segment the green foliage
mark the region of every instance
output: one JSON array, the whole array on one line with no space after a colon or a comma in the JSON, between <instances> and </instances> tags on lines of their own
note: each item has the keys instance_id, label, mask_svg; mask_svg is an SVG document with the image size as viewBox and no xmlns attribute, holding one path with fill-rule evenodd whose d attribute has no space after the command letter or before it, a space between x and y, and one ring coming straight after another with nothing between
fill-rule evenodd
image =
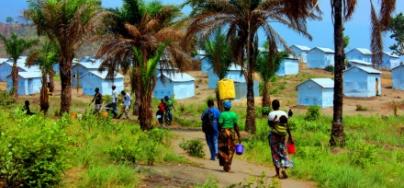
<instances>
[{"instance_id":1,"label":"green foliage","mask_svg":"<svg viewBox=\"0 0 404 188\"><path fill-rule=\"evenodd\" d=\"M18 121L15 122L11 121L6 117L2 117L2 123L0 123L0 179L4 179L6 186L13 187L51 187L58 184L61 179L62 173L65 167L65 160L64 155L66 151L66 143L67 137L59 125L46 120L40 116L35 116L25 117L22 112L17 111L13 118Z\"/></svg>"},{"instance_id":2,"label":"green foliage","mask_svg":"<svg viewBox=\"0 0 404 188\"><path fill-rule=\"evenodd\" d=\"M203 158L205 155L203 147L204 145L201 140L197 139L192 139L194 140L188 140L181 143L180 146L183 149L190 155L196 157Z\"/></svg>"},{"instance_id":3,"label":"green foliage","mask_svg":"<svg viewBox=\"0 0 404 188\"><path fill-rule=\"evenodd\" d=\"M49 187L58 186L63 173L71 174L71 170L77 178L63 177L60 187L136 187L139 181L138 172L132 166L139 164L149 164L165 162L182 163L188 162L170 149L170 136L167 131L156 129L146 132L142 131L137 124L115 123L108 119L100 118L89 112L80 115L78 119L71 119L70 114L65 114L57 121L38 116L26 116L22 111L18 109L11 113L0 108L0 157L0 180L11 187Z\"/></svg>"},{"instance_id":4,"label":"green foliage","mask_svg":"<svg viewBox=\"0 0 404 188\"><path fill-rule=\"evenodd\" d=\"M11 97L9 93L5 92L0 92L0 106L9 106L13 104L15 103L13 102L15 102L13 97L12 96Z\"/></svg>"},{"instance_id":5,"label":"green foliage","mask_svg":"<svg viewBox=\"0 0 404 188\"><path fill-rule=\"evenodd\" d=\"M328 65L328 66L324 68L324 70L330 72L334 72L334 68L335 69L333 65Z\"/></svg>"},{"instance_id":6,"label":"green foliage","mask_svg":"<svg viewBox=\"0 0 404 188\"><path fill-rule=\"evenodd\" d=\"M404 55L404 14L402 13L397 14L392 20L390 24L389 29L392 33L389 37L393 39L397 42L391 46L390 45L390 49L394 51L395 54L400 55Z\"/></svg>"},{"instance_id":7,"label":"green foliage","mask_svg":"<svg viewBox=\"0 0 404 188\"><path fill-rule=\"evenodd\" d=\"M45 40L42 44L41 48L31 51L27 59L27 63L29 66L34 65L39 65L39 66L43 73L48 74L49 74L49 72L53 70L53 65L57 63L58 63L58 59L59 53L57 45L55 43L48 40Z\"/></svg>"},{"instance_id":8,"label":"green foliage","mask_svg":"<svg viewBox=\"0 0 404 188\"><path fill-rule=\"evenodd\" d=\"M356 111L368 111L368 108L365 107L361 105L356 105Z\"/></svg>"},{"instance_id":9,"label":"green foliage","mask_svg":"<svg viewBox=\"0 0 404 188\"><path fill-rule=\"evenodd\" d=\"M136 187L139 182L139 177L136 176L136 171L131 167L123 165L109 165L107 166L91 166L80 183L82 187L96 188L99 187Z\"/></svg>"},{"instance_id":10,"label":"green foliage","mask_svg":"<svg viewBox=\"0 0 404 188\"><path fill-rule=\"evenodd\" d=\"M218 79L223 79L226 75L228 71L228 69L232 62L232 53L226 37L223 33L221 28L217 28L214 32L209 40L205 41L201 41L202 44L200 46L205 52L204 59L210 63L213 69L213 72L220 78Z\"/></svg>"},{"instance_id":11,"label":"green foliage","mask_svg":"<svg viewBox=\"0 0 404 188\"><path fill-rule=\"evenodd\" d=\"M310 106L307 110L305 117L305 120L312 121L318 120L320 116L320 107L318 106Z\"/></svg>"},{"instance_id":12,"label":"green foliage","mask_svg":"<svg viewBox=\"0 0 404 188\"><path fill-rule=\"evenodd\" d=\"M276 54L270 54L267 52L260 52L257 58L257 70L259 73L262 79L265 83L270 81L275 75L276 71L278 70L283 58L284 59L285 58L289 55L285 52L280 52ZM272 57L272 59L269 58Z\"/></svg>"},{"instance_id":13,"label":"green foliage","mask_svg":"<svg viewBox=\"0 0 404 188\"><path fill-rule=\"evenodd\" d=\"M24 39L19 37L14 33L13 32L9 38L7 38L0 34L0 39L3 43L5 47L6 52L15 63L23 53L30 48L37 42L36 40Z\"/></svg>"},{"instance_id":14,"label":"green foliage","mask_svg":"<svg viewBox=\"0 0 404 188\"><path fill-rule=\"evenodd\" d=\"M203 184L194 186L194 188L219 188L218 181L215 179L211 177L209 177Z\"/></svg>"},{"instance_id":15,"label":"green foliage","mask_svg":"<svg viewBox=\"0 0 404 188\"><path fill-rule=\"evenodd\" d=\"M404 120L404 116L383 118L381 117L373 117L351 116L344 117L345 130L347 139L345 148L341 149L331 150L329 146L330 128L331 117L320 116L316 121L306 121L303 116L297 115L290 119L290 124L294 124L292 133L296 145L297 153L291 157L295 164L295 168L291 169L291 173L292 177L309 179L318 182L318 187L337 188L344 187L373 188L402 187L402 181L404 164L401 162L404 158L404 138L397 133L401 125ZM272 164L272 161L268 144L267 136L269 130L264 120L259 120L257 128L257 134L244 142L246 149L245 157L250 160L264 164Z\"/></svg>"}]
</instances>

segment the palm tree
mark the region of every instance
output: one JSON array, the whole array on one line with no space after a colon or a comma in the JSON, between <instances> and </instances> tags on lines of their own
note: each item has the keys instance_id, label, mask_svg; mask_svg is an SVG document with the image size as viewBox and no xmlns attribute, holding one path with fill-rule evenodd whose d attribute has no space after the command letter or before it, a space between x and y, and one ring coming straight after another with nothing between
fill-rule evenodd
<instances>
[{"instance_id":1,"label":"palm tree","mask_svg":"<svg viewBox=\"0 0 404 188\"><path fill-rule=\"evenodd\" d=\"M60 53L59 63L60 67L61 89L61 100L60 113L70 112L71 102L71 71L73 58L75 57L75 53L82 43L86 36L91 36L101 24L106 13L100 9L100 0L29 0L29 7L25 14L26 17L32 20L36 27L38 34L47 36L50 40L55 42Z\"/></svg>"},{"instance_id":2,"label":"palm tree","mask_svg":"<svg viewBox=\"0 0 404 188\"><path fill-rule=\"evenodd\" d=\"M126 47L125 51L116 52L105 54L112 45L119 45L115 42L126 38L134 41L130 45L139 47L143 50L143 54L147 56L154 53L157 48L158 44L166 41L177 41L183 35L174 24L175 19L180 15L180 8L173 6L163 6L160 2L156 1L149 3L139 0L124 0L122 9L109 9L113 14L107 25L110 31L111 36L108 37L102 36L107 39L99 51L98 56L103 56L105 60L101 68L107 68L112 76L113 71L121 69L125 73L130 72L131 93L135 93L136 98L133 111L136 116L139 111L138 109L140 105L139 96L141 95L139 85L139 76L140 74L136 68L137 66L133 59L132 55L128 55L133 52L131 47ZM173 61L183 62L184 53L180 49L177 43L171 42L167 48L167 50Z\"/></svg>"},{"instance_id":3,"label":"palm tree","mask_svg":"<svg viewBox=\"0 0 404 188\"><path fill-rule=\"evenodd\" d=\"M316 14L318 9L314 9L318 0L300 0L297 4L295 0L244 0L209 0L205 1L197 0L189 0L185 3L193 7L193 12L184 42L184 47L190 48L189 43L193 37L199 35L206 36L213 30L224 25L228 26L227 38L232 44L232 52L237 63L243 65L245 61L247 64L247 72L246 76L247 84L247 107L246 130L255 134L256 127L255 116L255 106L253 84L253 74L256 67L256 56L258 49L254 47L254 43L258 40L257 34L258 30L263 30L269 43L269 53L273 54L277 52L277 45L282 44L287 50L288 48L284 40L270 23L277 22L281 23L309 38L311 38L306 29L306 20L309 18L317 18Z\"/></svg>"},{"instance_id":4,"label":"palm tree","mask_svg":"<svg viewBox=\"0 0 404 188\"><path fill-rule=\"evenodd\" d=\"M221 28L218 28L214 33L211 39L202 42L201 47L205 52L204 58L211 64L212 70L218 77L220 81L222 79L227 75L228 69L232 62L232 58L231 51L230 47L226 39L226 37L222 32ZM217 88L216 91L216 97L218 108L223 111L223 106L219 96L219 92Z\"/></svg>"},{"instance_id":5,"label":"palm tree","mask_svg":"<svg viewBox=\"0 0 404 188\"><path fill-rule=\"evenodd\" d=\"M141 110L145 99L150 104L151 98L144 99L142 91L145 89L142 80L142 65L157 54L160 44L165 43L166 47L164 53L168 57L169 61L162 61L160 62L163 67L169 64L176 65L181 71L183 63L190 62L189 56L182 51L178 42L182 39L183 35L174 23L174 20L180 12L178 8L174 6L164 6L157 2L147 4L138 2L137 7L141 14L137 14L139 21L123 23L116 19L109 27L112 32L106 36L102 37L106 39L102 44L97 53L97 57L104 59L102 67L108 69L109 75L113 75L114 71L121 69L125 72L130 71L131 73L132 87L135 92L135 96L139 109L139 117L140 124L143 129L150 129L151 125L150 116ZM141 62L137 56L139 50L144 57ZM124 8L130 5L124 4ZM123 12L126 10L120 10Z\"/></svg>"},{"instance_id":6,"label":"palm tree","mask_svg":"<svg viewBox=\"0 0 404 188\"><path fill-rule=\"evenodd\" d=\"M46 40L42 45L40 49L37 49L31 52L28 57L26 62L28 66L37 65L40 67L42 74L42 81L41 79L42 85L40 95L40 107L42 112L46 115L49 108L49 104L48 87L47 83L49 82L48 77L52 76L53 69L53 65L57 63L58 62L59 52L58 53L57 48L56 44L55 44L50 41Z\"/></svg>"},{"instance_id":7,"label":"palm tree","mask_svg":"<svg viewBox=\"0 0 404 188\"><path fill-rule=\"evenodd\" d=\"M262 109L268 109L268 111L271 104L271 102L269 92L269 81L274 77L276 72L279 68L280 62L281 64L282 59L288 57L288 54L285 52L280 52L272 55L265 51L264 52L260 52L257 59L257 71L260 75L261 78L263 82L262 99ZM273 57L271 61L269 61L269 56Z\"/></svg>"},{"instance_id":8,"label":"palm tree","mask_svg":"<svg viewBox=\"0 0 404 188\"><path fill-rule=\"evenodd\" d=\"M140 86L139 89L142 94L138 100L140 101L139 112L139 122L143 130L148 130L152 128L152 124L151 120L153 119L153 114L151 106L152 96L153 91L156 83L156 78L155 73L157 69L157 66L163 53L164 53L165 45L160 45L156 51L157 52L148 59L146 59L143 53L139 48L133 47L134 57L139 64L138 68L141 73L140 78L140 82L136 83Z\"/></svg>"},{"instance_id":9,"label":"palm tree","mask_svg":"<svg viewBox=\"0 0 404 188\"><path fill-rule=\"evenodd\" d=\"M332 15L334 27L334 42L335 54L334 59L335 63L334 76L335 81L334 84L334 96L333 119L331 132L330 145L333 146L343 146L345 141L343 121L343 74L345 57L344 48L344 37L343 33L344 29L344 21L349 20L351 17L355 9L357 1L355 0L331 0ZM381 0L380 18L378 17L374 8L372 0L371 1L371 10L372 30L371 45L373 54L372 57L372 63L376 65L382 62L382 58L383 50L381 33L387 30L390 20L391 15L395 8L395 0Z\"/></svg>"},{"instance_id":10,"label":"palm tree","mask_svg":"<svg viewBox=\"0 0 404 188\"><path fill-rule=\"evenodd\" d=\"M11 38L6 38L6 37L0 34L0 39L3 43L5 47L6 52L10 57L10 58L13 63L11 75L12 79L13 85L11 92L12 96L13 94L16 99L18 96L18 71L17 62L21 55L27 50L33 46L36 42L36 40L33 40L20 38L14 33L12 33L10 37Z\"/></svg>"}]
</instances>

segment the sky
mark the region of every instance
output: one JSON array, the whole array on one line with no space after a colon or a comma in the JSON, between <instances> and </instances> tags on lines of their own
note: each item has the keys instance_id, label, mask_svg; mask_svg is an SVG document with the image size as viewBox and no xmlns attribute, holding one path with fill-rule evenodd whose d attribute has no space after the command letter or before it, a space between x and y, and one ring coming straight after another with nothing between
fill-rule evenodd
<instances>
[{"instance_id":1,"label":"sky","mask_svg":"<svg viewBox=\"0 0 404 188\"><path fill-rule=\"evenodd\" d=\"M322 20L309 21L307 26L309 33L313 36L313 40L311 41L283 26L275 23L274 27L285 39L289 45L296 44L305 45L311 47L317 46L324 47L333 48L333 30L330 9L330 0L319 0L320 4L319 5L323 13ZM358 4L351 20L346 23L345 28L345 34L350 37L350 45L346 48L350 49L358 47L365 48L370 48L370 32L371 28L370 13L370 4L369 0L358 0ZM0 0L0 21L5 22L6 17L10 16L18 20L21 16L23 11L27 6L26 0ZM102 5L105 7L120 7L122 4L122 0L102 0ZM387 33L384 36L384 44L385 50L389 51L388 47L392 45L395 42L388 36L391 34ZM397 0L396 10L394 14L398 14L400 12L404 12L404 0ZM184 0L162 0L160 1L166 4L180 4L184 2ZM183 11L186 14L190 12L190 8L185 7ZM378 3L378 0L374 0L375 3ZM260 36L262 36L261 32Z\"/></svg>"}]
</instances>

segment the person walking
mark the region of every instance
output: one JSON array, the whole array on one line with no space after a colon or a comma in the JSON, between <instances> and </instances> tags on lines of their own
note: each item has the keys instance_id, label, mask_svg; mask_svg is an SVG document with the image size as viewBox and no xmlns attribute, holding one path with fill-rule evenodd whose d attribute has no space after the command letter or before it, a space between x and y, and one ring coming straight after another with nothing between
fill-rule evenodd
<instances>
[{"instance_id":1,"label":"person walking","mask_svg":"<svg viewBox=\"0 0 404 188\"><path fill-rule=\"evenodd\" d=\"M219 142L218 146L219 150L218 157L220 166L223 166L224 171L229 172L231 168L232 161L235 150L235 144L236 140L235 135L236 133L238 142L241 143L241 139L237 122L238 120L237 113L230 111L232 104L230 101L225 101L223 104L224 108L224 112L221 113L219 117Z\"/></svg>"},{"instance_id":2,"label":"person walking","mask_svg":"<svg viewBox=\"0 0 404 188\"><path fill-rule=\"evenodd\" d=\"M95 88L95 95L94 95L92 100L90 104L94 103L94 114L99 114L101 110L103 99L102 100L102 95L99 91L99 88Z\"/></svg>"},{"instance_id":3,"label":"person walking","mask_svg":"<svg viewBox=\"0 0 404 188\"><path fill-rule=\"evenodd\" d=\"M22 109L25 114L30 116L33 115L35 114L32 112L31 113L30 106L30 102L27 100L25 100L24 105Z\"/></svg>"},{"instance_id":4,"label":"person walking","mask_svg":"<svg viewBox=\"0 0 404 188\"><path fill-rule=\"evenodd\" d=\"M121 91L121 94L123 98L123 109L121 113L118 118L119 120L123 114L125 117L123 118L128 119L129 119L129 113L131 102L131 98L129 94L124 91Z\"/></svg>"},{"instance_id":5,"label":"person walking","mask_svg":"<svg viewBox=\"0 0 404 188\"><path fill-rule=\"evenodd\" d=\"M156 114L157 119L161 127L162 126L164 125L164 119L165 115L166 105L163 98L162 100L161 98L160 104L158 106L158 110Z\"/></svg>"},{"instance_id":6,"label":"person walking","mask_svg":"<svg viewBox=\"0 0 404 188\"><path fill-rule=\"evenodd\" d=\"M220 112L214 105L214 101L210 98L207 102L208 107L203 113L201 117L202 123L202 129L205 134L206 141L209 148L210 152L211 155L210 160L214 160L218 153L218 141L219 129L218 124L220 113Z\"/></svg>"},{"instance_id":7,"label":"person walking","mask_svg":"<svg viewBox=\"0 0 404 188\"><path fill-rule=\"evenodd\" d=\"M113 118L116 118L118 114L117 106L118 100L118 96L116 91L116 87L114 84L112 87L112 91L111 98L112 96L111 106L112 110Z\"/></svg>"},{"instance_id":8,"label":"person walking","mask_svg":"<svg viewBox=\"0 0 404 188\"><path fill-rule=\"evenodd\" d=\"M291 110L289 110L289 115L284 111L280 111L280 103L278 100L272 101L272 107L273 111L269 113L268 118L268 124L271 130L268 137L269 144L272 156L273 163L275 167L276 177L281 178L285 178L289 177L286 172L286 168L293 167L293 163L288 158L286 152L285 142L286 140L286 136L290 136L288 142L293 143L293 141L290 130L288 126L288 116L293 114ZM282 177L280 175L282 172Z\"/></svg>"},{"instance_id":9,"label":"person walking","mask_svg":"<svg viewBox=\"0 0 404 188\"><path fill-rule=\"evenodd\" d=\"M173 119L172 110L174 109L174 105L172 99L171 101L170 97L166 96L164 97L165 101L166 108L165 111L166 123L167 125L171 125L171 123Z\"/></svg>"}]
</instances>

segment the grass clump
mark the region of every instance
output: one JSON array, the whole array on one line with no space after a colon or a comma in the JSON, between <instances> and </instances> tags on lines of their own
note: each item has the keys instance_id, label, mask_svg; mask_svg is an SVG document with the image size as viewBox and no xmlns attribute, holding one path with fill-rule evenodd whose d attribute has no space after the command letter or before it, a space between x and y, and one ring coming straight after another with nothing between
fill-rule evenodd
<instances>
[{"instance_id":1,"label":"grass clump","mask_svg":"<svg viewBox=\"0 0 404 188\"><path fill-rule=\"evenodd\" d=\"M83 178L82 182L80 183L82 187L94 188L103 187L136 187L138 184L140 179L137 175L136 171L132 168L124 165L110 165L106 166L91 166L86 173Z\"/></svg>"},{"instance_id":2,"label":"grass clump","mask_svg":"<svg viewBox=\"0 0 404 188\"><path fill-rule=\"evenodd\" d=\"M10 117L2 116L0 126L0 181L4 181L6 187L51 187L57 185L61 180L63 172L65 168L65 160L64 155L66 151L66 142L67 138L62 129L58 124L47 121L41 116L24 116L22 111L17 110L11 118L16 121L10 121Z\"/></svg>"},{"instance_id":3,"label":"grass clump","mask_svg":"<svg viewBox=\"0 0 404 188\"><path fill-rule=\"evenodd\" d=\"M295 168L291 169L291 175L298 178L302 178L312 180L318 182L318 187L331 188L351 187L364 188L376 188L403 187L402 182L404 175L403 169L404 167L404 138L398 133L404 119L404 116L394 117L374 117L352 116L345 117L344 121L346 137L346 146L341 149L334 150L329 147L329 143L331 123L331 117L321 116L316 120L312 121L307 121L304 116L297 115L289 120L295 125L292 132L295 142L297 153L291 157L295 164ZM249 160L265 164L272 164L272 161L268 144L267 136L269 131L264 120L259 120L257 126L257 134L244 142L246 149L245 157Z\"/></svg>"},{"instance_id":4,"label":"grass clump","mask_svg":"<svg viewBox=\"0 0 404 188\"><path fill-rule=\"evenodd\" d=\"M134 166L140 164L150 165L163 162L180 163L187 161L172 151L170 147L170 135L166 130L156 129L145 132L137 125L126 123L113 122L110 118L101 118L85 112L80 118L72 118L69 114L65 114L59 120L48 119L40 115L26 116L20 109L13 112L0 108L0 155L0 184L9 187L135 187L139 181L140 174L134 170Z\"/></svg>"},{"instance_id":5,"label":"grass clump","mask_svg":"<svg viewBox=\"0 0 404 188\"><path fill-rule=\"evenodd\" d=\"M210 177L202 184L194 186L194 188L219 188L218 181L215 179L211 177Z\"/></svg>"},{"instance_id":6,"label":"grass clump","mask_svg":"<svg viewBox=\"0 0 404 188\"><path fill-rule=\"evenodd\" d=\"M305 117L305 120L310 121L314 121L319 119L320 115L320 107L318 106L310 106L307 110Z\"/></svg>"},{"instance_id":7,"label":"grass clump","mask_svg":"<svg viewBox=\"0 0 404 188\"><path fill-rule=\"evenodd\" d=\"M185 141L180 144L180 147L185 150L188 154L194 157L196 157L203 158L205 155L203 148L203 144L201 140L197 139L195 139L191 140Z\"/></svg>"},{"instance_id":8,"label":"grass clump","mask_svg":"<svg viewBox=\"0 0 404 188\"><path fill-rule=\"evenodd\" d=\"M365 107L361 105L356 105L356 111L368 111L368 108Z\"/></svg>"}]
</instances>

